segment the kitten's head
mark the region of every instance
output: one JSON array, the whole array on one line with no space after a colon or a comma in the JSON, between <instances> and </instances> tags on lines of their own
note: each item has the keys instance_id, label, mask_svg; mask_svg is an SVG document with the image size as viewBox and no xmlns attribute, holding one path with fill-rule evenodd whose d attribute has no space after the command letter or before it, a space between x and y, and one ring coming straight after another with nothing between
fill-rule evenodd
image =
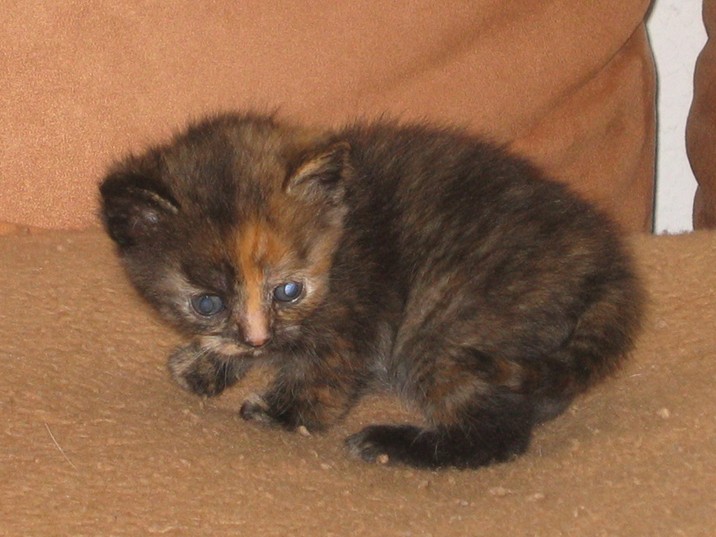
<instances>
[{"instance_id":1,"label":"kitten's head","mask_svg":"<svg viewBox=\"0 0 716 537\"><path fill-rule=\"evenodd\" d=\"M302 323L325 299L333 253L341 236L345 207L343 201L345 179L350 172L348 144L275 122L274 118L255 115L226 115L196 124L167 144L131 157L115 166L101 184L101 215L107 231L115 243L133 284L165 317L188 334L197 335L203 347L229 356L256 355L276 344L289 342L301 334Z\"/></svg>"}]
</instances>

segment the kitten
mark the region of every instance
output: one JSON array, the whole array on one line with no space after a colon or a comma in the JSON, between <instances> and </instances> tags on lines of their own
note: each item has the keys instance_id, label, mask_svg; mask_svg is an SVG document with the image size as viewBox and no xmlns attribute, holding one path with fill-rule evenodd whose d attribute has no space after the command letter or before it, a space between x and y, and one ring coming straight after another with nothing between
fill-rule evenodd
<instances>
[{"instance_id":1,"label":"kitten","mask_svg":"<svg viewBox=\"0 0 716 537\"><path fill-rule=\"evenodd\" d=\"M386 121L354 125L332 132L315 131L259 114L228 114L201 121L168 142L116 164L101 184L102 218L133 284L159 312L193 340L170 355L169 368L176 383L196 394L213 397L238 381L253 364L275 363L278 376L263 394L246 400L239 412L245 420L319 432L342 418L365 392L386 385L425 413L426 425L372 425L346 439L349 452L365 460L401 463L418 467L475 467L509 459L527 450L533 426L562 412L574 397L617 368L632 344L640 322L643 292L614 226L606 217L527 162L462 131Z\"/></svg>"}]
</instances>

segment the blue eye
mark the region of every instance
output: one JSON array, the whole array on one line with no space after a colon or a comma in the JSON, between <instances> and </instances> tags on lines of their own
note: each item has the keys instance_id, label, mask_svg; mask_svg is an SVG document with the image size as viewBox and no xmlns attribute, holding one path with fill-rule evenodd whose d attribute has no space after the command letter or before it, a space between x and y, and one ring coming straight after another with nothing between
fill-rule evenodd
<instances>
[{"instance_id":1,"label":"blue eye","mask_svg":"<svg viewBox=\"0 0 716 537\"><path fill-rule=\"evenodd\" d=\"M298 282L287 282L276 287L273 293L275 300L286 303L296 301L300 296L304 286Z\"/></svg>"},{"instance_id":2,"label":"blue eye","mask_svg":"<svg viewBox=\"0 0 716 537\"><path fill-rule=\"evenodd\" d=\"M202 316L209 317L216 315L224 309L224 303L221 297L216 295L206 294L204 295L198 295L191 298L191 302L192 306L197 313Z\"/></svg>"}]
</instances>

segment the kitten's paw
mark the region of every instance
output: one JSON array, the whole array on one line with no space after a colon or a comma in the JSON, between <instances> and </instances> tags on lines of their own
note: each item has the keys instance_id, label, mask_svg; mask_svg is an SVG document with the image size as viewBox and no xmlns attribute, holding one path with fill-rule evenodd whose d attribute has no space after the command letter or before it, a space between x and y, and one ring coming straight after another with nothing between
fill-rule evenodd
<instances>
[{"instance_id":1,"label":"kitten's paw","mask_svg":"<svg viewBox=\"0 0 716 537\"><path fill-rule=\"evenodd\" d=\"M381 425L373 425L365 428L361 431L348 437L345 442L350 454L367 462L376 462L382 464L392 464L401 463L413 466L433 466L426 461L421 461L419 455L416 451L416 439L422 434L430 434L417 427L408 425L397 426Z\"/></svg>"},{"instance_id":2,"label":"kitten's paw","mask_svg":"<svg viewBox=\"0 0 716 537\"><path fill-rule=\"evenodd\" d=\"M269 413L269 407L264 398L258 394L251 394L243 403L240 409L240 417L245 420L273 426L279 425L278 421Z\"/></svg>"},{"instance_id":3,"label":"kitten's paw","mask_svg":"<svg viewBox=\"0 0 716 537\"><path fill-rule=\"evenodd\" d=\"M220 361L211 357L192 344L188 346L176 349L169 358L167 366L174 381L181 387L190 392L201 396L212 397L220 394L228 386L235 382L236 378L229 363Z\"/></svg>"},{"instance_id":4,"label":"kitten's paw","mask_svg":"<svg viewBox=\"0 0 716 537\"><path fill-rule=\"evenodd\" d=\"M263 396L256 394L252 394L242 405L240 411L240 415L244 420L258 423L264 425L275 427L279 427L288 431L295 432L303 436L311 436L312 432L320 431L323 429L320 424L316 423L305 422L300 416L299 412L294 408L279 412L272 408Z\"/></svg>"}]
</instances>

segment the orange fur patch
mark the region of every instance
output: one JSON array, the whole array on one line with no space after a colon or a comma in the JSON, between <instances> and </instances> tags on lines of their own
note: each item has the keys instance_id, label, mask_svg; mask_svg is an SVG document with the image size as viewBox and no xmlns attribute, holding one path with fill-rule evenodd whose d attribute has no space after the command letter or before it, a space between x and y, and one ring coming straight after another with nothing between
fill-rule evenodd
<instances>
[{"instance_id":1,"label":"orange fur patch","mask_svg":"<svg viewBox=\"0 0 716 537\"><path fill-rule=\"evenodd\" d=\"M269 291L265 285L268 268L277 266L286 255L288 248L284 241L265 223L256 220L246 223L237 233L235 243L235 262L243 277L244 305L240 321L246 339L253 342L265 341L269 336L270 324L268 312L270 300Z\"/></svg>"}]
</instances>

